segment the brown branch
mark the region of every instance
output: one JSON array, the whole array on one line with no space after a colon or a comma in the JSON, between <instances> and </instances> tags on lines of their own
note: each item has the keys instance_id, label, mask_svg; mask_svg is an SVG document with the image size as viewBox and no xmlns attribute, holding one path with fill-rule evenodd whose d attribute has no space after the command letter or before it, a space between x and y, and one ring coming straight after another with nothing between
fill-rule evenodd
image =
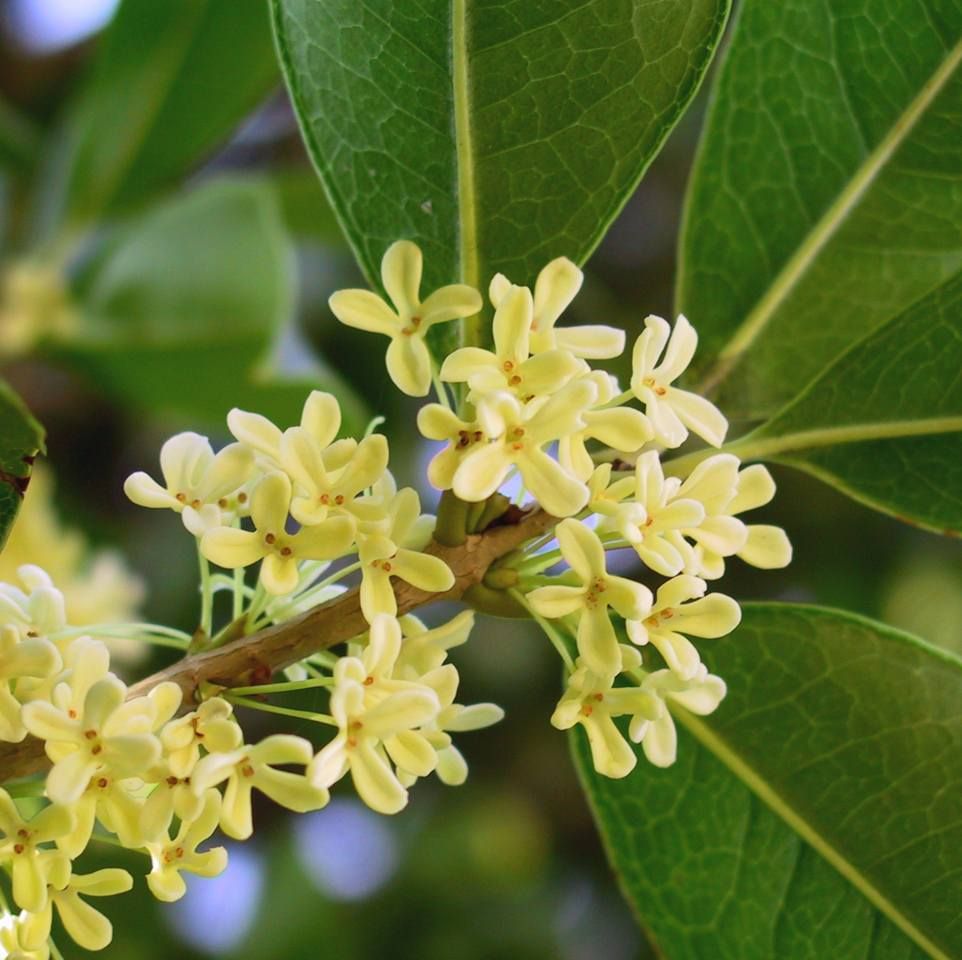
<instances>
[{"instance_id":1,"label":"brown branch","mask_svg":"<svg viewBox=\"0 0 962 960\"><path fill-rule=\"evenodd\" d=\"M360 611L359 590L355 588L333 600L313 608L296 618L233 641L215 649L185 658L133 685L128 693L130 697L143 695L162 681L173 681L182 688L185 704L195 704L201 684L211 683L228 687L264 682L276 671L295 663L316 652L344 642L364 632L368 627ZM399 616L434 601L458 599L472 586L480 582L490 565L528 540L545 533L558 521L540 509L522 514L515 522L491 527L482 534L469 535L463 545L452 548L433 542L426 552L442 557L455 575L455 584L444 594L426 592L401 581L393 581ZM18 744L0 744L0 782L30 775L50 766L40 740L30 736Z\"/></svg>"}]
</instances>

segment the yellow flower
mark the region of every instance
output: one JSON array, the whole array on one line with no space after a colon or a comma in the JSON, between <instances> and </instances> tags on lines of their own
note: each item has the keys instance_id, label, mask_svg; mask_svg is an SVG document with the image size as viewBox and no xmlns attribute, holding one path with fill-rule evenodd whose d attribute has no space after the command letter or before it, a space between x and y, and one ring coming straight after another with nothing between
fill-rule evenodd
<instances>
[{"instance_id":1,"label":"yellow flower","mask_svg":"<svg viewBox=\"0 0 962 960\"><path fill-rule=\"evenodd\" d=\"M614 687L611 673L598 674L591 671L580 658L550 720L556 729L567 730L579 723L584 729L588 738L594 769L601 775L613 778L623 778L636 766L636 754L614 722L614 717L628 716L646 721L658 717L663 711L663 706L656 696L638 687ZM621 670L637 669L641 657L635 649L621 645Z\"/></svg>"},{"instance_id":2,"label":"yellow flower","mask_svg":"<svg viewBox=\"0 0 962 960\"><path fill-rule=\"evenodd\" d=\"M474 397L498 391L508 391L523 399L550 394L557 390L586 366L568 351L554 349L531 357L529 347L533 306L531 294L527 288L511 286L504 292L495 314L493 324L494 352L475 347L464 347L453 352L445 359L440 372L441 379L448 382L467 382Z\"/></svg>"},{"instance_id":3,"label":"yellow flower","mask_svg":"<svg viewBox=\"0 0 962 960\"><path fill-rule=\"evenodd\" d=\"M706 583L697 577L682 575L669 580L658 589L655 602L647 616L627 621L627 633L635 644L642 645L651 642L661 654L669 668L685 680L694 679L701 665L698 651L685 635L707 638L718 638L732 631L740 622L741 612L737 603L727 595L714 593L705 597Z\"/></svg>"},{"instance_id":4,"label":"yellow flower","mask_svg":"<svg viewBox=\"0 0 962 960\"><path fill-rule=\"evenodd\" d=\"M211 788L203 796L203 804L200 815L195 820L182 822L176 837L145 845L152 861L152 870L147 877L148 887L157 899L168 902L179 900L186 892L186 884L179 872L184 871L205 877L212 877L221 873L227 866L227 853L224 847L215 847L202 852L197 852L197 847L213 833L218 825L221 797L217 790Z\"/></svg>"},{"instance_id":5,"label":"yellow flower","mask_svg":"<svg viewBox=\"0 0 962 960\"><path fill-rule=\"evenodd\" d=\"M625 336L623 331L609 326L596 325L556 328L556 322L580 290L583 280L582 271L571 261L563 256L548 263L539 273L534 290L533 313L530 329L530 352L536 354L555 349L567 351L579 358L594 359L614 358L624 350ZM497 309L511 285L504 275L498 274L492 279L489 289L489 298Z\"/></svg>"},{"instance_id":6,"label":"yellow flower","mask_svg":"<svg viewBox=\"0 0 962 960\"><path fill-rule=\"evenodd\" d=\"M51 930L53 907L56 907L65 930L76 943L86 950L94 951L103 949L110 944L113 934L112 924L103 914L82 900L82 896L110 896L128 892L132 887L132 877L127 871L119 868L105 868L86 875L71 875L65 884L52 887L49 892L49 900L45 907L32 915L28 925L26 941L33 949L38 949L47 943Z\"/></svg>"},{"instance_id":7,"label":"yellow flower","mask_svg":"<svg viewBox=\"0 0 962 960\"><path fill-rule=\"evenodd\" d=\"M607 574L604 547L596 534L577 520L567 519L557 526L556 532L561 551L579 585L549 585L537 588L527 595L527 601L536 612L548 618L559 618L576 614L578 619L577 642L580 657L589 671L600 676L613 676L620 670L621 658L618 641L609 615L609 606L627 620L638 620L646 616L651 607L652 597L647 587L625 578Z\"/></svg>"},{"instance_id":8,"label":"yellow flower","mask_svg":"<svg viewBox=\"0 0 962 960\"><path fill-rule=\"evenodd\" d=\"M264 477L255 489L252 499L251 516L256 530L251 531L228 527L219 527L207 531L201 541L202 552L208 559L221 566L229 568L243 567L263 559L260 571L261 582L270 594L279 595L290 593L298 586L298 560L332 560L342 555L352 546L355 523L347 516L332 517L311 527L304 527L294 534L286 533L286 527L292 496L291 481L285 474L274 472Z\"/></svg>"},{"instance_id":9,"label":"yellow flower","mask_svg":"<svg viewBox=\"0 0 962 960\"><path fill-rule=\"evenodd\" d=\"M548 443L585 428L583 413L595 400L598 388L589 379L572 381L554 395L523 404L510 394L497 392L479 405L479 420L485 433L492 440L477 446L463 458L453 477L453 490L459 498L472 502L482 501L497 491L513 466L517 466L525 486L547 512L555 516L570 516L583 508L588 498L587 486L569 473L543 449Z\"/></svg>"},{"instance_id":10,"label":"yellow flower","mask_svg":"<svg viewBox=\"0 0 962 960\"><path fill-rule=\"evenodd\" d=\"M183 432L168 439L161 448L160 460L165 486L159 484L143 471L136 472L125 480L124 490L129 499L141 506L152 508L168 508L180 513L185 527L196 536L201 536L205 530L222 522L222 510L226 507L228 499L244 485L250 476L254 466L253 453L241 444L230 444L215 455L207 438L191 432Z\"/></svg>"},{"instance_id":11,"label":"yellow flower","mask_svg":"<svg viewBox=\"0 0 962 960\"><path fill-rule=\"evenodd\" d=\"M254 788L288 809L298 812L305 812L323 807L329 800L328 791L308 780L305 775L273 768L284 764L307 765L314 755L311 744L303 738L285 734L276 734L267 737L255 745L245 745L226 753L210 753L199 761L191 776L191 789L200 797L209 789L226 780L226 786L220 811L220 824L225 833L236 839L246 839L253 833L251 795Z\"/></svg>"},{"instance_id":12,"label":"yellow flower","mask_svg":"<svg viewBox=\"0 0 962 960\"><path fill-rule=\"evenodd\" d=\"M637 338L633 352L633 373L630 386L636 397L645 404L646 413L652 424L658 441L671 448L678 447L687 437L689 429L715 447L723 443L728 427L727 420L709 400L671 385L686 370L694 355L698 340L696 332L684 315L679 315L673 332L664 318L651 315L645 321L646 330Z\"/></svg>"},{"instance_id":13,"label":"yellow flower","mask_svg":"<svg viewBox=\"0 0 962 960\"><path fill-rule=\"evenodd\" d=\"M330 297L329 304L334 315L345 325L388 336L391 340L386 357L388 373L397 387L409 396L425 396L431 385L431 359L425 340L426 333L432 326L458 318L470 317L481 309L482 299L474 288L461 284L441 287L422 302L419 293L423 267L421 250L410 241L397 241L385 252L381 266L382 284L393 304L394 310L380 297L370 291L355 289L337 291Z\"/></svg>"}]
</instances>

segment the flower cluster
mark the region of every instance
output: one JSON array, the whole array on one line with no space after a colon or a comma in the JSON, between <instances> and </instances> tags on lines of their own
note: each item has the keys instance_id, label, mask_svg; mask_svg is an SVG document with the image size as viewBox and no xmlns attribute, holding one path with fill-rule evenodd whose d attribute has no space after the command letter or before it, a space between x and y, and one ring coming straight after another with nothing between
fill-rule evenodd
<instances>
[{"instance_id":1,"label":"flower cluster","mask_svg":"<svg viewBox=\"0 0 962 960\"><path fill-rule=\"evenodd\" d=\"M528 544L511 561L515 599L541 622L567 663L569 685L551 720L561 730L580 723L587 732L596 769L607 776L625 777L637 759L612 717L629 716L628 733L654 764L665 766L675 761L675 729L668 707L672 702L702 714L712 712L726 693L723 681L709 673L690 638L720 638L740 621L739 604L722 593L708 593L707 581L719 579L732 556L764 569L787 565L792 549L782 529L746 523L738 515L772 500L775 484L763 465L743 467L731 453L706 454L686 478L666 474L661 457L695 435L716 449L724 443L728 421L710 401L675 385L695 355L698 334L683 315L674 324L650 315L633 346L630 389L622 392L614 376L591 367L589 360L616 358L626 347L624 332L607 326L558 326L558 320L580 290L583 274L569 259L558 258L541 270L532 291L498 274L488 288L493 317L490 349L463 347L448 355L436 370L417 377L418 390L406 388L415 380L413 369L399 371L399 354L388 360L389 375L406 392L424 396L433 378L440 401L422 407L417 422L425 438L445 444L428 465L430 483L468 502L486 501L514 477L544 510L561 519L555 538ZM418 337L418 325L389 330L374 317L390 308L372 293L346 290L331 297L332 311L346 324L402 337ZM413 291L405 303L415 304L421 276L420 256L413 244L400 240L384 256L385 288L405 317L396 289ZM607 572L606 551L632 550L650 574L666 578L656 589ZM642 669L641 646L656 649L662 668ZM443 384L461 385L465 400L455 412ZM552 577L543 575L563 560L569 569ZM460 297L466 314L470 297Z\"/></svg>"},{"instance_id":2,"label":"flower cluster","mask_svg":"<svg viewBox=\"0 0 962 960\"><path fill-rule=\"evenodd\" d=\"M192 634L161 625L123 622L116 605L104 617L76 616L44 569L26 563L0 587L0 740L16 744L29 734L42 740L51 769L0 794L0 857L17 911L0 921L0 948L28 960L48 957L54 907L67 933L85 949L101 949L112 939L109 920L83 898L123 893L134 881L125 869L78 870L88 844L105 840L144 854L147 886L159 900L176 901L186 890L184 873L211 877L224 869L228 852L213 839L216 830L239 841L253 834L252 791L298 813L321 808L337 782L349 776L357 793L372 809L391 815L405 807L413 783L432 774L449 786L464 783L468 767L451 736L497 723L503 712L495 704L458 704L459 674L448 653L468 640L476 615L469 609L433 628L398 608L397 580L429 596L459 595L453 572L431 546L436 525L413 488L399 489L389 469L388 439L369 430L360 440L341 437L341 411L333 395L316 391L307 398L298 425L282 429L259 414L234 409L226 420L234 440L216 452L207 438L187 431L170 438L160 450L161 480L135 472L124 487L135 504L174 511L196 544L200 574L200 624ZM481 589L500 591L512 612L536 619L564 661L568 683L550 721L559 729L583 726L598 773L623 778L636 764L635 742L654 765L670 765L677 754L673 710L710 714L725 696L725 683L705 666L692 639L719 638L740 622L739 604L709 587L733 556L763 569L784 566L792 552L783 530L741 519L774 496L773 478L760 464L744 467L730 452L705 450L663 464L663 455L694 435L716 449L723 444L728 424L712 403L675 385L693 357L698 338L688 321L649 317L633 348L630 390L588 361L616 358L627 346L624 332L605 326L558 326L582 283L581 271L562 257L544 267L532 291L496 275L488 290L493 319L490 347L463 347L436 364L424 338L431 326L480 312L483 298L461 283L420 298L421 252L404 240L385 253L381 276L391 304L367 290L338 291L330 302L343 322L391 337L386 363L392 380L408 395L438 394L417 416L422 435L443 445L430 462L428 479L453 504L461 543L507 511L502 488L514 482L551 518L535 536L476 575ZM192 654L287 621L343 594L356 586L360 634L285 665L282 679L262 675L248 686L200 688L168 682L131 690L111 669L109 641L147 642ZM331 734L321 742L280 731L251 742L234 715L239 708L283 714ZM326 696L330 712L272 704L267 696L300 696ZM645 582L608 570L612 552L623 551ZM31 797L31 818L14 798Z\"/></svg>"}]
</instances>

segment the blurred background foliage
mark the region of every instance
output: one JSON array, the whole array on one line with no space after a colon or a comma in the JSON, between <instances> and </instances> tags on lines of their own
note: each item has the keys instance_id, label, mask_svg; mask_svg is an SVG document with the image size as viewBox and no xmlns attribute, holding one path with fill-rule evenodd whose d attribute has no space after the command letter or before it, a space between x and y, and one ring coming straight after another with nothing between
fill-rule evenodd
<instances>
[{"instance_id":1,"label":"blurred background foliage","mask_svg":"<svg viewBox=\"0 0 962 960\"><path fill-rule=\"evenodd\" d=\"M418 486L427 505L436 497L423 483L428 451L412 429L415 407L388 384L380 345L333 321L325 302L335 288L359 284L359 276L310 167L275 62L265 6L259 0L159 3L106 0L0 0L0 264L6 292L0 308L1 371L48 430L46 469L36 478L0 568L5 579L26 559L49 566L59 582L76 579L75 603L90 602L104 582L152 619L191 629L196 605L193 547L174 518L131 506L122 496L122 480L135 469L153 469L161 440L178 429L196 429L224 441L223 414L235 404L293 423L309 387L332 389L342 399L348 430L362 429L370 415L384 414L398 481ZM547 724L557 693L556 662L539 636L515 622L482 620L458 660L467 701L493 699L507 708L506 722L465 744L473 774L459 792L426 782L400 817L382 818L354 802L344 784L324 811L292 819L264 803L252 842L231 846L231 867L217 880L191 879L188 897L171 907L158 904L140 883L131 897L105 907L117 930L111 957L353 958L626 960L652 956L617 891L568 758L566 740ZM962 653L962 565L952 544L871 512L806 476L781 469L775 514L795 543L796 560L786 573L734 567L725 588L738 598L815 601L864 613ZM613 323L636 335L647 312L670 315L679 210L704 106L700 101L678 128L588 265L586 287L570 312L574 321ZM135 575L116 579L117 554L125 555ZM164 661L130 657L138 675ZM259 715L242 718L257 732L266 730ZM143 872L134 854L123 853L135 875ZM102 865L115 862L117 851L106 847Z\"/></svg>"}]
</instances>

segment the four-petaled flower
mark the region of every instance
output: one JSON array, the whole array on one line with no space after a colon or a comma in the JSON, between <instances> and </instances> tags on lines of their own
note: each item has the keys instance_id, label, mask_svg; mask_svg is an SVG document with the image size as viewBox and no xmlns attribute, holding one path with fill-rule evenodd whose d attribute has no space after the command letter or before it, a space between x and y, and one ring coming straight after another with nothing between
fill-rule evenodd
<instances>
[{"instance_id":1,"label":"four-petaled flower","mask_svg":"<svg viewBox=\"0 0 962 960\"><path fill-rule=\"evenodd\" d=\"M647 587L625 578L607 573L604 546L595 533L577 520L567 519L558 525L556 532L562 555L579 581L579 585L551 585L539 587L528 594L527 600L535 611L548 618L559 618L577 614L577 642L579 654L587 669L600 676L614 676L621 667L621 652L609 611L610 607L627 620L638 620L648 615L653 597Z\"/></svg>"},{"instance_id":2,"label":"four-petaled flower","mask_svg":"<svg viewBox=\"0 0 962 960\"><path fill-rule=\"evenodd\" d=\"M353 542L355 525L351 518L344 516L331 517L310 527L303 527L295 534L288 533L286 527L292 496L291 482L287 475L279 472L271 472L260 481L252 496L251 517L256 530L251 531L228 527L220 527L206 531L201 542L201 550L208 559L221 566L229 568L244 567L261 560L260 577L266 590L273 595L288 594L296 588L299 580L298 560L332 560L344 554Z\"/></svg>"},{"instance_id":3,"label":"four-petaled flower","mask_svg":"<svg viewBox=\"0 0 962 960\"><path fill-rule=\"evenodd\" d=\"M561 517L573 515L583 508L588 498L587 486L569 473L543 449L548 443L585 428L584 411L593 404L597 394L597 385L586 379L572 381L551 397L541 397L524 404L508 393L493 393L480 404L478 414L483 431L492 440L477 446L463 458L453 477L453 491L463 500L475 502L487 499L501 486L513 466L517 467L525 486L549 514Z\"/></svg>"},{"instance_id":4,"label":"four-petaled flower","mask_svg":"<svg viewBox=\"0 0 962 960\"><path fill-rule=\"evenodd\" d=\"M186 884L180 873L184 871L203 877L213 877L223 872L227 864L227 852L224 847L214 847L202 852L197 852L197 847L211 836L217 827L220 813L221 797L216 790L210 789L203 796L203 804L200 815L192 821L182 822L175 837L146 844L146 848L151 857L152 869L147 878L148 887L157 899L168 902L179 900L186 892Z\"/></svg>"},{"instance_id":5,"label":"four-petaled flower","mask_svg":"<svg viewBox=\"0 0 962 960\"><path fill-rule=\"evenodd\" d=\"M464 347L453 352L445 359L440 372L441 379L448 382L467 382L473 397L501 390L508 391L523 399L554 393L585 366L568 351L550 350L530 356L529 342L533 306L531 294L527 288L511 286L503 295L495 313L493 324L494 352L475 347Z\"/></svg>"},{"instance_id":6,"label":"four-petaled flower","mask_svg":"<svg viewBox=\"0 0 962 960\"><path fill-rule=\"evenodd\" d=\"M228 509L229 500L249 478L254 466L254 459L250 450L240 444L230 444L215 455L207 438L191 432L183 432L169 439L161 448L160 463L165 486L161 486L145 472L136 472L127 478L123 487L129 499L140 506L172 509L181 514L184 525L194 536L201 536L205 530L222 522L222 512Z\"/></svg>"},{"instance_id":7,"label":"four-petaled flower","mask_svg":"<svg viewBox=\"0 0 962 960\"><path fill-rule=\"evenodd\" d=\"M329 304L334 315L346 325L388 336L391 340L386 357L388 373L400 390L411 396L425 396L431 383L431 358L424 338L431 326L458 318L470 317L480 310L482 303L479 293L470 286L459 284L441 287L422 302L419 295L422 273L422 253L416 245L408 241L397 241L385 252L381 266L382 283L393 304L394 310L381 298L370 291L357 289L341 290L331 296Z\"/></svg>"},{"instance_id":8,"label":"four-petaled flower","mask_svg":"<svg viewBox=\"0 0 962 960\"><path fill-rule=\"evenodd\" d=\"M290 764L307 765L313 757L312 745L303 738L285 734L275 734L267 737L255 745L244 745L228 753L210 753L198 762L191 777L192 790L199 796L223 781L227 781L220 813L220 824L225 833L237 839L247 839L253 832L251 794L255 788L286 808L299 812L320 809L330 799L327 790L311 782L302 774L274 769L276 765Z\"/></svg>"},{"instance_id":9,"label":"four-petaled flower","mask_svg":"<svg viewBox=\"0 0 962 960\"><path fill-rule=\"evenodd\" d=\"M690 430L715 447L723 443L728 427L727 420L709 400L671 385L686 370L694 355L698 340L696 332L684 315L679 315L673 331L663 318L652 315L645 320L645 331L638 337L633 350L631 388L637 398L644 404L658 441L671 448L681 446Z\"/></svg>"},{"instance_id":10,"label":"four-petaled flower","mask_svg":"<svg viewBox=\"0 0 962 960\"><path fill-rule=\"evenodd\" d=\"M668 581L658 589L655 602L647 616L641 619L627 621L627 632L633 642L641 646L650 642L661 654L669 668L685 681L695 677L701 665L698 651L685 635L703 638L718 638L730 632L740 623L741 612L737 603L727 595L716 593L705 596L706 582L694 576L681 575Z\"/></svg>"},{"instance_id":11,"label":"four-petaled flower","mask_svg":"<svg viewBox=\"0 0 962 960\"><path fill-rule=\"evenodd\" d=\"M583 272L568 258L558 257L548 263L539 273L534 288L533 313L530 329L530 351L534 354L557 349L569 352L575 357L587 359L603 359L617 357L624 350L625 336L624 331L605 325L587 325L559 328L554 325L577 294L583 283ZM511 284L503 274L495 274L489 288L489 298L495 307L499 307Z\"/></svg>"}]
</instances>

